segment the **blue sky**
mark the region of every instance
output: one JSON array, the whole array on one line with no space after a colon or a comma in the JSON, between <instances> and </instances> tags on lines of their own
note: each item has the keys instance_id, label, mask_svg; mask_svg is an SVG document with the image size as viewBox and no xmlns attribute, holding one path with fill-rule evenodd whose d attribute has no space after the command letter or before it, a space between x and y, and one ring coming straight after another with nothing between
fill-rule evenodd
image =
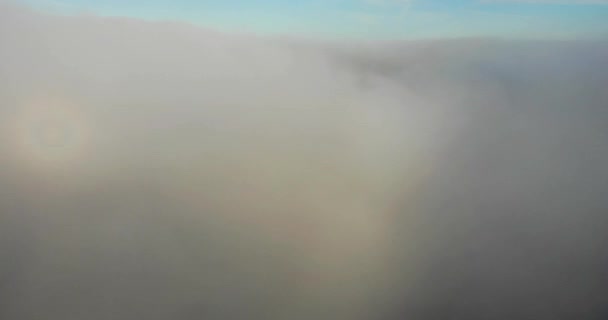
<instances>
[{"instance_id":1,"label":"blue sky","mask_svg":"<svg viewBox=\"0 0 608 320\"><path fill-rule=\"evenodd\" d=\"M268 34L290 34L331 38L397 39L486 36L538 38L588 38L608 36L608 0L293 0L289 1L269 0L48 0L20 0L44 9L71 13L83 11L102 15L135 17L148 19L179 20L222 30Z\"/></svg>"}]
</instances>

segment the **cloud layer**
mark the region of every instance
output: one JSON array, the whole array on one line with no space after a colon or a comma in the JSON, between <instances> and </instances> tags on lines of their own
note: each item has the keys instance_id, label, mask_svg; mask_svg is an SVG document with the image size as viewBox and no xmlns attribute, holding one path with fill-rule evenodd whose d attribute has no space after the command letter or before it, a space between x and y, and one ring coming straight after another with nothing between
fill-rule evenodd
<instances>
[{"instance_id":1,"label":"cloud layer","mask_svg":"<svg viewBox=\"0 0 608 320\"><path fill-rule=\"evenodd\" d=\"M47 15L4 4L0 9L0 245L0 319L335 319L600 319L606 315L606 232L608 136L607 121L608 45L604 42L532 42L471 40L333 44L226 34L170 22L145 22L134 19Z\"/></svg>"}]
</instances>

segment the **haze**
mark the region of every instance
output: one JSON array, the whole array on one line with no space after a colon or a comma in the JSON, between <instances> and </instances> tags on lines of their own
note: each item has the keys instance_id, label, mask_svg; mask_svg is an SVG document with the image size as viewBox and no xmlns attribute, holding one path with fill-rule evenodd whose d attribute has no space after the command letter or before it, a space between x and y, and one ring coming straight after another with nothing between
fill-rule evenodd
<instances>
[{"instance_id":1,"label":"haze","mask_svg":"<svg viewBox=\"0 0 608 320\"><path fill-rule=\"evenodd\" d=\"M81 14L64 15L47 13L19 5L0 2L0 320L252 319L271 320L606 319L608 315L608 197L608 43L605 39L527 40L481 38L387 41L318 41L218 31L183 23Z\"/></svg>"}]
</instances>

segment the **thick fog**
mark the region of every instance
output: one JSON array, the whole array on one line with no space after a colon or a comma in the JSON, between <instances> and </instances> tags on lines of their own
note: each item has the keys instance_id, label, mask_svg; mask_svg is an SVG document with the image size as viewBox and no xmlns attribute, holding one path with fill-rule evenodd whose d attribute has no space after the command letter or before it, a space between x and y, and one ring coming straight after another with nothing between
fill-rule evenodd
<instances>
[{"instance_id":1,"label":"thick fog","mask_svg":"<svg viewBox=\"0 0 608 320\"><path fill-rule=\"evenodd\" d=\"M175 22L159 22L88 15L56 16L0 2L0 320L133 319L395 320L400 319L607 319L608 311L608 41L526 41L487 39L331 43L224 33Z\"/></svg>"}]
</instances>

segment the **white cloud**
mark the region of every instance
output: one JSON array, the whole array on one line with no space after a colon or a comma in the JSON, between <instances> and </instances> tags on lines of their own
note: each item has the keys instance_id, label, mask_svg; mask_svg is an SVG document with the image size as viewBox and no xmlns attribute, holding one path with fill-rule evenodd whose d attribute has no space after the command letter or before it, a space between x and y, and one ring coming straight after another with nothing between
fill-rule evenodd
<instances>
[{"instance_id":1,"label":"white cloud","mask_svg":"<svg viewBox=\"0 0 608 320\"><path fill-rule=\"evenodd\" d=\"M85 15L59 16L0 5L0 317L4 320L39 319L92 319L279 320L290 319L355 320L400 319L501 319L506 311L511 318L555 319L567 314L577 318L603 318L607 286L597 284L605 280L608 140L607 113L608 47L605 43L466 40L383 43L316 44L220 33L183 24Z\"/></svg>"}]
</instances>

